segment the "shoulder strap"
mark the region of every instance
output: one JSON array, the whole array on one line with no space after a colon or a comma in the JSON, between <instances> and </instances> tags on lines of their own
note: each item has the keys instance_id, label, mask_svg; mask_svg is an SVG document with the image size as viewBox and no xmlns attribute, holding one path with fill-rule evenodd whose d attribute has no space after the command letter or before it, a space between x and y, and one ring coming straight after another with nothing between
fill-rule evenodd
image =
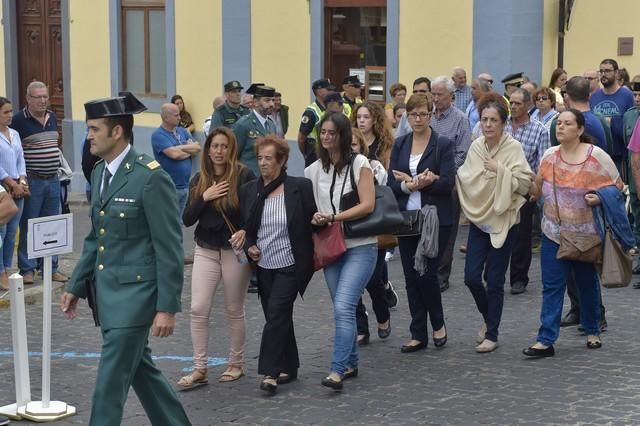
<instances>
[{"instance_id":1,"label":"shoulder strap","mask_svg":"<svg viewBox=\"0 0 640 426\"><path fill-rule=\"evenodd\" d=\"M333 201L333 197L335 184L337 173L337 171L334 165L334 171L332 181L330 188L330 199L334 215L337 214L335 206ZM344 190L346 182L346 175L343 181L340 196L340 200L344 194ZM347 173L351 173L353 176L353 172L351 168L352 162L349 162L348 167Z\"/></svg>"},{"instance_id":2,"label":"shoulder strap","mask_svg":"<svg viewBox=\"0 0 640 426\"><path fill-rule=\"evenodd\" d=\"M553 186L554 202L556 207L556 211L557 215L558 225L561 226L561 223L560 214L557 195L556 182L556 163L559 157L559 149L555 154L552 168L553 174Z\"/></svg>"}]
</instances>

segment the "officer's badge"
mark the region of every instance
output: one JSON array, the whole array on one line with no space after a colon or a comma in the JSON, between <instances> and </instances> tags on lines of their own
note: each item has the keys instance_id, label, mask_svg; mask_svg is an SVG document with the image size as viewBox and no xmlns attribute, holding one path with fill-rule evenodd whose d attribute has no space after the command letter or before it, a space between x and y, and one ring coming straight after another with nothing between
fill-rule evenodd
<instances>
[{"instance_id":1,"label":"officer's badge","mask_svg":"<svg viewBox=\"0 0 640 426\"><path fill-rule=\"evenodd\" d=\"M239 84L237 83L239 82L233 81L232 86L235 87L233 88L238 87Z\"/></svg>"},{"instance_id":2,"label":"officer's badge","mask_svg":"<svg viewBox=\"0 0 640 426\"><path fill-rule=\"evenodd\" d=\"M248 133L248 136L251 138L256 138L257 134L252 130L251 129Z\"/></svg>"},{"instance_id":3,"label":"officer's badge","mask_svg":"<svg viewBox=\"0 0 640 426\"><path fill-rule=\"evenodd\" d=\"M125 167L128 171L129 170L131 166L130 165L129 163L125 163Z\"/></svg>"},{"instance_id":4,"label":"officer's badge","mask_svg":"<svg viewBox=\"0 0 640 426\"><path fill-rule=\"evenodd\" d=\"M155 159L147 164L147 167L152 170L156 169L156 168L160 167L160 165Z\"/></svg>"},{"instance_id":5,"label":"officer's badge","mask_svg":"<svg viewBox=\"0 0 640 426\"><path fill-rule=\"evenodd\" d=\"M309 117L305 115L304 115L301 120L302 124L307 124L309 121Z\"/></svg>"}]
</instances>

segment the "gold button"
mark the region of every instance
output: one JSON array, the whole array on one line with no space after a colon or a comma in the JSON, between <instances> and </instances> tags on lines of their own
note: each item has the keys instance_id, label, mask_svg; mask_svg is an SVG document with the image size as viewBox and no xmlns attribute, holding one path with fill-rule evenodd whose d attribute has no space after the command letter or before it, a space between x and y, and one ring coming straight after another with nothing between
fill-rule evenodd
<instances>
[{"instance_id":1,"label":"gold button","mask_svg":"<svg viewBox=\"0 0 640 426\"><path fill-rule=\"evenodd\" d=\"M104 211L100 211L99 213L99 217L100 215L101 217L105 215L105 212Z\"/></svg>"},{"instance_id":2,"label":"gold button","mask_svg":"<svg viewBox=\"0 0 640 426\"><path fill-rule=\"evenodd\" d=\"M137 279L139 282L142 278L142 276L141 275L137 275Z\"/></svg>"},{"instance_id":3,"label":"gold button","mask_svg":"<svg viewBox=\"0 0 640 426\"><path fill-rule=\"evenodd\" d=\"M99 231L100 235L104 235L105 231L102 227Z\"/></svg>"},{"instance_id":4,"label":"gold button","mask_svg":"<svg viewBox=\"0 0 640 426\"><path fill-rule=\"evenodd\" d=\"M101 270L105 269L104 268L104 267L101 263L99 266L98 264L98 269Z\"/></svg>"},{"instance_id":5,"label":"gold button","mask_svg":"<svg viewBox=\"0 0 640 426\"><path fill-rule=\"evenodd\" d=\"M125 216L124 212L121 212L119 215L120 218L124 218Z\"/></svg>"},{"instance_id":6,"label":"gold button","mask_svg":"<svg viewBox=\"0 0 640 426\"><path fill-rule=\"evenodd\" d=\"M103 252L104 250L104 246L100 246L99 249L100 252Z\"/></svg>"}]
</instances>

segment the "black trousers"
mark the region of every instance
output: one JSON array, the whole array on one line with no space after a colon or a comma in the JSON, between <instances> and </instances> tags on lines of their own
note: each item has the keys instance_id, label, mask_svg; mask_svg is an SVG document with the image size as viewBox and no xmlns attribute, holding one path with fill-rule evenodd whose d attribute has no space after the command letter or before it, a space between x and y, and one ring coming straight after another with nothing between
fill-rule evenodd
<instances>
[{"instance_id":1,"label":"black trousers","mask_svg":"<svg viewBox=\"0 0 640 426\"><path fill-rule=\"evenodd\" d=\"M385 286L387 279L385 279L387 265L385 259L386 250L380 248L378 252L376 265L372 276L366 287L372 301L373 310L378 324L384 323L388 321L390 317L390 312L386 297ZM368 320L367 312L361 296L356 311L356 316L358 335L369 335Z\"/></svg>"},{"instance_id":2,"label":"black trousers","mask_svg":"<svg viewBox=\"0 0 640 426\"><path fill-rule=\"evenodd\" d=\"M526 288L529 282L529 271L532 259L532 239L533 217L536 207L536 202L527 202L520 208L520 222L517 228L516 234L512 250L510 264L510 282L512 286L517 282L523 282Z\"/></svg>"},{"instance_id":3,"label":"black trousers","mask_svg":"<svg viewBox=\"0 0 640 426\"><path fill-rule=\"evenodd\" d=\"M567 286L567 291L570 301L570 313L576 315L580 319L580 303L579 294L577 286L573 272L568 275L566 284ZM602 302L602 292L600 292L600 315L601 321L605 321L605 308Z\"/></svg>"},{"instance_id":4,"label":"black trousers","mask_svg":"<svg viewBox=\"0 0 640 426\"><path fill-rule=\"evenodd\" d=\"M399 247L406 285L406 291L411 317L410 330L412 339L422 342L428 342L428 318L433 330L440 330L444 324L444 316L441 295L437 273L440 257L449 238L451 226L440 226L439 231L439 257L427 260L427 271L421 277L414 268L414 257L420 236L399 237Z\"/></svg>"},{"instance_id":5,"label":"black trousers","mask_svg":"<svg viewBox=\"0 0 640 426\"><path fill-rule=\"evenodd\" d=\"M293 305L297 297L298 289L294 265L286 268L276 269L269 269L257 268L257 278L260 298L266 322L264 326L261 342L258 369L258 373L266 376L277 377L282 373L296 376L299 365L298 350L294 332L293 317Z\"/></svg>"},{"instance_id":6,"label":"black trousers","mask_svg":"<svg viewBox=\"0 0 640 426\"><path fill-rule=\"evenodd\" d=\"M461 211L459 199L455 186L452 191L452 210L453 222L449 232L448 239L446 242L446 246L439 252L439 262L437 274L440 281L448 282L451 273L453 258L453 254L458 231Z\"/></svg>"}]
</instances>

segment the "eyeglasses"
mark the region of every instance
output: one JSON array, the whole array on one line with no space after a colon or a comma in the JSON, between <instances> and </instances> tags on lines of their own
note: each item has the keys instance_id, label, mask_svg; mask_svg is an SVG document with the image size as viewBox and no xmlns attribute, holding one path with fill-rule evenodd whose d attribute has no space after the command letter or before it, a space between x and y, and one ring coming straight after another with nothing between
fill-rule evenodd
<instances>
[{"instance_id":1,"label":"eyeglasses","mask_svg":"<svg viewBox=\"0 0 640 426\"><path fill-rule=\"evenodd\" d=\"M407 114L408 117L414 119L421 118L419 119L423 120L431 116L433 114L429 112L422 112L418 113L416 112L412 112Z\"/></svg>"},{"instance_id":2,"label":"eyeglasses","mask_svg":"<svg viewBox=\"0 0 640 426\"><path fill-rule=\"evenodd\" d=\"M600 74L612 73L616 70L612 69L601 69L598 71L599 73Z\"/></svg>"},{"instance_id":3,"label":"eyeglasses","mask_svg":"<svg viewBox=\"0 0 640 426\"><path fill-rule=\"evenodd\" d=\"M595 77L584 77L585 79L590 80L596 80L599 78Z\"/></svg>"},{"instance_id":4,"label":"eyeglasses","mask_svg":"<svg viewBox=\"0 0 640 426\"><path fill-rule=\"evenodd\" d=\"M38 96L29 95L30 98L43 101L47 101L49 98L49 96L48 95L44 95Z\"/></svg>"},{"instance_id":5,"label":"eyeglasses","mask_svg":"<svg viewBox=\"0 0 640 426\"><path fill-rule=\"evenodd\" d=\"M424 94L428 93L428 90L420 89L416 90L413 90L413 94L423 93Z\"/></svg>"},{"instance_id":6,"label":"eyeglasses","mask_svg":"<svg viewBox=\"0 0 640 426\"><path fill-rule=\"evenodd\" d=\"M537 98L536 96L536 101L545 101L549 100L549 97L547 96L538 96Z\"/></svg>"}]
</instances>

